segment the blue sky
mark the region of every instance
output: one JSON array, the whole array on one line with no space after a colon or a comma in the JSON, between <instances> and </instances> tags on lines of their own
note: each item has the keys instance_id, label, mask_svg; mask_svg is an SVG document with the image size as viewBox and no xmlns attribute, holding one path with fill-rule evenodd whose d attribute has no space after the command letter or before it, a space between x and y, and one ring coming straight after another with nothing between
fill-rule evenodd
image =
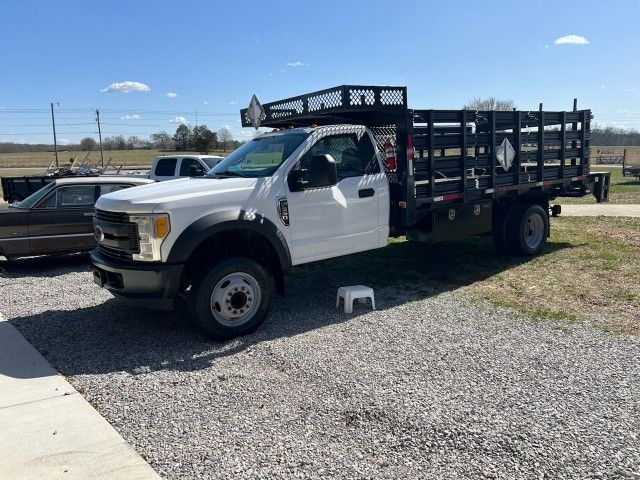
<instances>
[{"instance_id":1,"label":"blue sky","mask_svg":"<svg viewBox=\"0 0 640 480\"><path fill-rule=\"evenodd\" d=\"M573 97L578 97L580 107L593 109L596 123L640 129L640 1L454 1L392 2L386 1L256 2L154 1L54 2L21 0L2 4L2 27L0 31L0 141L51 141L49 103L55 100L59 138L73 142L95 133L93 109L101 108L104 134L146 135L161 130L174 132L178 122L183 121L203 123L215 130L226 124L239 139L252 132L240 128L238 109L245 106L254 92L263 102L342 84L407 84L411 108L459 108L473 96L494 96L513 99L520 109L535 109L540 101L548 109L570 109ZM555 44L557 39L573 34L568 43Z\"/></svg>"}]
</instances>

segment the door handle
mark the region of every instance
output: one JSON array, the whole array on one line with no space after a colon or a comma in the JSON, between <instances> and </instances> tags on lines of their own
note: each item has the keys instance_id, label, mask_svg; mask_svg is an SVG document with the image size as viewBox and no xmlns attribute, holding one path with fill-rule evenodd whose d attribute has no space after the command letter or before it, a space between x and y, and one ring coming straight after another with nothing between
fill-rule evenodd
<instances>
[{"instance_id":1,"label":"door handle","mask_svg":"<svg viewBox=\"0 0 640 480\"><path fill-rule=\"evenodd\" d=\"M94 217L95 215L95 213L93 212L85 212L84 211L83 216L88 217Z\"/></svg>"},{"instance_id":2,"label":"door handle","mask_svg":"<svg viewBox=\"0 0 640 480\"><path fill-rule=\"evenodd\" d=\"M374 189L372 188L366 188L364 189L360 189L358 192L359 198L361 198L372 197L374 194Z\"/></svg>"}]
</instances>

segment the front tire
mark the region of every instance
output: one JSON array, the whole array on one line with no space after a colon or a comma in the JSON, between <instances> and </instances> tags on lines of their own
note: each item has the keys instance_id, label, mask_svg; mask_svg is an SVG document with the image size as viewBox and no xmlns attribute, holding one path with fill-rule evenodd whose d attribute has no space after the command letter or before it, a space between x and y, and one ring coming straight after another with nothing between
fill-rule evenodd
<instances>
[{"instance_id":1,"label":"front tire","mask_svg":"<svg viewBox=\"0 0 640 480\"><path fill-rule=\"evenodd\" d=\"M519 205L514 208L509 217L507 228L507 241L509 249L513 253L532 256L541 252L545 246L547 238L549 234L549 220L547 211L537 204L531 205Z\"/></svg>"},{"instance_id":2,"label":"front tire","mask_svg":"<svg viewBox=\"0 0 640 480\"><path fill-rule=\"evenodd\" d=\"M215 340L226 340L247 334L253 331L262 323L268 312L272 295L272 280L265 268L253 260L242 258L232 258L215 265L203 279L197 285L191 299L192 304L190 309L197 322L204 330L209 337Z\"/></svg>"}]
</instances>

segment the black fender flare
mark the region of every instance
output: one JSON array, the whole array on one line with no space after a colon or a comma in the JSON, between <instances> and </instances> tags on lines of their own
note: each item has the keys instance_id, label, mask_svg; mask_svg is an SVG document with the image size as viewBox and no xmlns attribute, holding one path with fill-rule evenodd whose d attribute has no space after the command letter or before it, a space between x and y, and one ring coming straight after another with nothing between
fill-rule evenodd
<instances>
[{"instance_id":1,"label":"black fender flare","mask_svg":"<svg viewBox=\"0 0 640 480\"><path fill-rule=\"evenodd\" d=\"M277 253L282 270L289 270L292 265L291 254L285 237L275 224L267 218L259 214L247 212L243 210L226 210L207 215L197 220L187 227L178 237L172 246L166 263L184 263L188 261L191 255L201 243L212 236L225 231L240 230L249 230L262 235L269 241Z\"/></svg>"}]
</instances>

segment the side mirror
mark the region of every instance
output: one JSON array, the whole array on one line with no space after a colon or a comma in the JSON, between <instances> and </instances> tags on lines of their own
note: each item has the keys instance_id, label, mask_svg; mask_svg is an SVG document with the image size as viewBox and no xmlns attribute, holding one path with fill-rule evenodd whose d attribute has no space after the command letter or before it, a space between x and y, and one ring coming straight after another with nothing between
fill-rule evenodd
<instances>
[{"instance_id":1,"label":"side mirror","mask_svg":"<svg viewBox=\"0 0 640 480\"><path fill-rule=\"evenodd\" d=\"M290 170L287 180L289 189L291 192L299 192L305 189L302 182L302 171L298 169Z\"/></svg>"},{"instance_id":2,"label":"side mirror","mask_svg":"<svg viewBox=\"0 0 640 480\"><path fill-rule=\"evenodd\" d=\"M190 165L189 169L189 173L191 177L197 177L202 176L205 174L204 170L201 166L197 165Z\"/></svg>"},{"instance_id":3,"label":"side mirror","mask_svg":"<svg viewBox=\"0 0 640 480\"><path fill-rule=\"evenodd\" d=\"M323 154L319 155L314 155L311 159L309 171L309 188L316 188L332 186L337 184L337 167L334 159L329 154Z\"/></svg>"}]
</instances>

